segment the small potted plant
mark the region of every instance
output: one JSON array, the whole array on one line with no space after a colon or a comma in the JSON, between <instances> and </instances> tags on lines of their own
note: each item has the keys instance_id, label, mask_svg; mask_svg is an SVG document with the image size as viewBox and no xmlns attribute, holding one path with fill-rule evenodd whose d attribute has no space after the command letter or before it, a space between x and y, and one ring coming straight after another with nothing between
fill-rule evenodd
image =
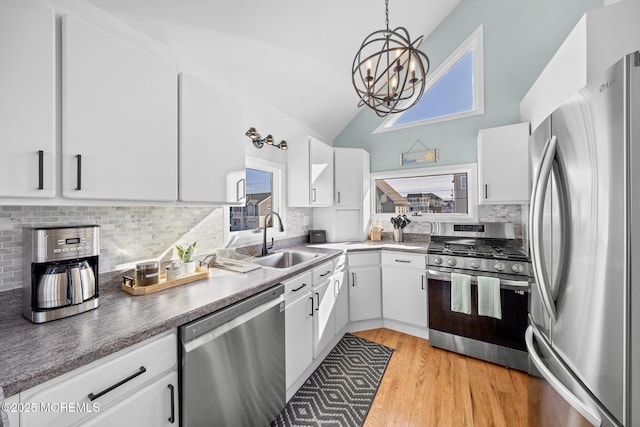
<instances>
[{"instance_id":1,"label":"small potted plant","mask_svg":"<svg viewBox=\"0 0 640 427\"><path fill-rule=\"evenodd\" d=\"M197 242L195 241L189 245L185 247L181 245L177 244L176 248L179 259L183 262L184 268L186 274L193 274L196 270L196 262L192 260L192 258Z\"/></svg>"}]
</instances>

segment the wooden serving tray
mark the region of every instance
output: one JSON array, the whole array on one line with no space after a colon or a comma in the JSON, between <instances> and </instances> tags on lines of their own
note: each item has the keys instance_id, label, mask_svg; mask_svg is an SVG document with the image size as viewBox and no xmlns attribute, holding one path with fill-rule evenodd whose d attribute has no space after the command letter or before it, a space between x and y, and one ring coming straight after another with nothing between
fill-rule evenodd
<instances>
[{"instance_id":1,"label":"wooden serving tray","mask_svg":"<svg viewBox=\"0 0 640 427\"><path fill-rule=\"evenodd\" d=\"M161 273L160 279L159 283L151 285L141 286L134 285L132 286L123 283L121 286L123 291L135 296L141 295L145 295L160 291L177 286L203 279L208 278L210 273L208 268L197 267L196 272L191 274L186 275L179 278L168 281L167 282L165 273Z\"/></svg>"}]
</instances>

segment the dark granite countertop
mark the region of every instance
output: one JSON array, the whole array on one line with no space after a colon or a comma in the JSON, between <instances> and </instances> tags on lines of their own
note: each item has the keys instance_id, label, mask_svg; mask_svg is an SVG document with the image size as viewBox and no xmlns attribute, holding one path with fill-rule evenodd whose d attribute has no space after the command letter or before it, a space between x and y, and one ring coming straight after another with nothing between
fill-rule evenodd
<instances>
[{"instance_id":1,"label":"dark granite countertop","mask_svg":"<svg viewBox=\"0 0 640 427\"><path fill-rule=\"evenodd\" d=\"M265 290L287 279L336 257L345 251L357 251L381 249L426 253L427 244L414 242L400 243L389 241L369 241L360 243L352 243L297 246L289 249L321 252L323 256L311 262L285 270L262 268L244 274L211 268L211 276L206 279L144 296L131 296L120 289L119 282L120 276L116 275L111 283L100 284L100 305L98 309L71 317L37 325L28 321L17 312L0 319L0 392L4 392L4 397L9 397L60 375L161 333L184 324Z\"/></svg>"}]
</instances>

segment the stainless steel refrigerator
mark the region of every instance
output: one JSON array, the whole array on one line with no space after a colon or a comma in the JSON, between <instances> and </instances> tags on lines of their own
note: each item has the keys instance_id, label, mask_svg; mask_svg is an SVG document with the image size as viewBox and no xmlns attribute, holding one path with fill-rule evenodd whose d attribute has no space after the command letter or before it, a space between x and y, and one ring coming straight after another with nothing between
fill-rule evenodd
<instances>
[{"instance_id":1,"label":"stainless steel refrigerator","mask_svg":"<svg viewBox=\"0 0 640 427\"><path fill-rule=\"evenodd\" d=\"M530 139L530 162L532 189L529 223L531 257L536 280L531 293L529 323L526 339L530 360L529 393L529 423L531 427L618 426L640 426L640 118L640 53L634 53L625 57L569 99L532 132Z\"/></svg>"}]
</instances>

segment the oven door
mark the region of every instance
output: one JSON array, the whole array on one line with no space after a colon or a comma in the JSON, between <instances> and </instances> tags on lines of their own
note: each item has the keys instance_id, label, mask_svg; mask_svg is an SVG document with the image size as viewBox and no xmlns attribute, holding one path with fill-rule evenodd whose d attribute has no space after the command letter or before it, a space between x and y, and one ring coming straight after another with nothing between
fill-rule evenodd
<instances>
[{"instance_id":1,"label":"oven door","mask_svg":"<svg viewBox=\"0 0 640 427\"><path fill-rule=\"evenodd\" d=\"M506 275L500 277L501 287L500 295L501 299L502 319L478 315L477 277L472 275L471 286L471 313L467 314L451 311L451 272L464 273L468 274L467 271L453 269L445 271L429 266L428 273L428 305L429 329L517 350L526 351L524 336L528 321L529 282L525 280L516 280Z\"/></svg>"}]
</instances>

